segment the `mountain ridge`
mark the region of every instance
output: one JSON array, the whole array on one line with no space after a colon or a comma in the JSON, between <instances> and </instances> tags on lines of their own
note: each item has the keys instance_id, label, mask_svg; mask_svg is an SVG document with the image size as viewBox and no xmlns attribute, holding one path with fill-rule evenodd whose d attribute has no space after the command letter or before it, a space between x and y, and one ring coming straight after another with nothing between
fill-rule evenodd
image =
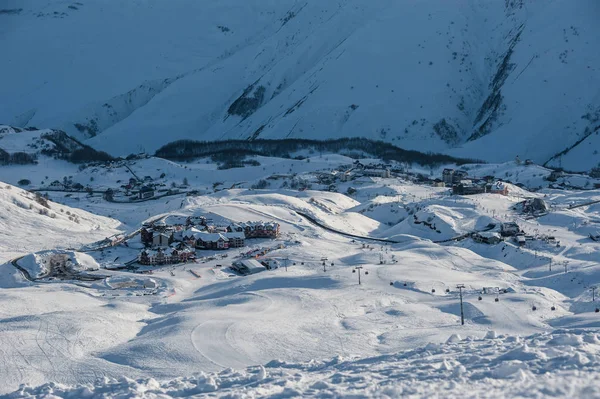
<instances>
[{"instance_id":1,"label":"mountain ridge","mask_svg":"<svg viewBox=\"0 0 600 399\"><path fill-rule=\"evenodd\" d=\"M50 127L63 130L96 148L118 156L141 151L152 153L161 146L178 139L205 140L272 138L333 139L343 137L362 137L386 141L409 150L429 151L496 162L522 157L551 166L586 171L600 163L600 156L589 149L600 145L596 129L600 106L599 74L600 57L593 51L600 43L594 16L600 15L600 6L591 0L577 2L527 0L498 2L461 1L457 4L434 0L424 3L354 0L323 4L315 1L251 2L243 5L237 0L209 6L186 1L171 6L156 2L109 5L90 0L72 8L57 0L20 2L21 12L1 14L0 19L11 22L2 42L8 43L7 76L14 76L0 102L7 105L0 113L0 120L18 125ZM73 61L47 67L31 82L25 80L31 59L17 58L26 21L33 25L23 38L38 38L43 33L65 40L68 46L56 44L54 50ZM74 36L84 24L92 24L96 34L81 32ZM108 17L112 24L101 25L95 20ZM59 57L39 48L41 55Z\"/></svg>"}]
</instances>

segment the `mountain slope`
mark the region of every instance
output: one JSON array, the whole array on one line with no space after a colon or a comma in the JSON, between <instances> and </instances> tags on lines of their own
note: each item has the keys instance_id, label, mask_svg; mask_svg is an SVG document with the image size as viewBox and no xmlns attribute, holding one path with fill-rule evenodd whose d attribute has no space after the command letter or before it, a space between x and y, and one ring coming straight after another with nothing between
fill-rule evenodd
<instances>
[{"instance_id":1,"label":"mountain slope","mask_svg":"<svg viewBox=\"0 0 600 399\"><path fill-rule=\"evenodd\" d=\"M0 14L5 26L2 42L9 55L0 98L0 121L21 125L60 128L115 156L140 151L150 152L175 139L277 138L286 137L321 138L360 136L385 140L406 148L500 161L520 156L542 163L572 146L597 127L600 110L599 67L600 28L596 24L600 6L593 0L575 2L528 0L481 2L473 0L416 2L383 0L244 2L233 0L208 5L188 0L170 4L158 1L108 4L90 0L79 5L57 0L41 2L28 1L15 4L15 12ZM598 153L584 158L563 156L563 168L588 169L600 161ZM24 56L20 53L24 39L40 45ZM42 48L41 36L52 37L52 46ZM41 69L38 59L50 60Z\"/></svg>"},{"instance_id":2,"label":"mountain slope","mask_svg":"<svg viewBox=\"0 0 600 399\"><path fill-rule=\"evenodd\" d=\"M62 248L73 247L78 247L82 244L103 239L118 232L117 227L121 224L114 219L93 215L85 211L48 201L40 196L0 182L0 247L0 262L5 262L12 258L28 252L54 248L58 246Z\"/></svg>"}]
</instances>

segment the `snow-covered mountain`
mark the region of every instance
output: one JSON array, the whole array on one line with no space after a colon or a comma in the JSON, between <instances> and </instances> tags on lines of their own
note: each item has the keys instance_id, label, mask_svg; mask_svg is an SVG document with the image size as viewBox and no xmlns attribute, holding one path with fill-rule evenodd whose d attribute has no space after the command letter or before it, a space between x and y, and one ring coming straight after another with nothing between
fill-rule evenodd
<instances>
[{"instance_id":1,"label":"snow-covered mountain","mask_svg":"<svg viewBox=\"0 0 600 399\"><path fill-rule=\"evenodd\" d=\"M600 78L600 26L600 4L595 0L520 0L490 1L306 0L197 2L192 0L107 2L96 0L5 0L0 11L0 48L4 49L0 77L0 123L61 129L99 149L115 155L154 150L176 139L214 140L232 138L329 138L360 136L384 140L405 148L437 152L501 162L518 156L575 170L588 170L600 161Z\"/></svg>"}]
</instances>

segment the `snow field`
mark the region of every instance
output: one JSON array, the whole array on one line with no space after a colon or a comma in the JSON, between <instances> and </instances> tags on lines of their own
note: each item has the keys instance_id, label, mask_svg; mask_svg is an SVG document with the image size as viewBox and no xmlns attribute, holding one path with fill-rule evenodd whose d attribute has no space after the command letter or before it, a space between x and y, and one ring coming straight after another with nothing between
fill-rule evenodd
<instances>
[{"instance_id":1,"label":"snow field","mask_svg":"<svg viewBox=\"0 0 600 399\"><path fill-rule=\"evenodd\" d=\"M449 197L440 189L401 182L371 179L362 186L366 192L350 198L342 194L316 191L229 189L202 196L164 198L139 204L109 204L97 197L58 197L62 201L124 220L128 230L137 228L142 221L164 215L174 219L201 214L234 221L271 220L281 223L282 235L278 240L252 240L246 248L227 251L227 259L217 255L197 263L154 268L152 276L135 275L128 272L101 270L110 276L104 283L78 284L55 283L3 290L0 300L4 308L20 306L0 316L9 333L4 359L17 359L0 381L5 392L14 391L21 382L36 386L49 381L69 385L40 388L77 392L76 384L93 384L96 378L109 378L87 388L97 393L109 388L126 392L132 387L175 396L175 385L199 394L208 389L259 396L287 388L286 395L316 396L320 393L353 392L361 386L374 396L405 394L427 396L429 388L417 378L412 385L397 379L385 393L374 381L386 381L377 372L362 377L364 385L352 385L352 375L337 378L343 370L326 371L330 377L316 380L307 373L283 386L276 378L284 379L285 365L301 370L326 358L350 359L376 357L373 362L383 361L401 351L445 343L451 335L483 337L490 330L513 336L547 333L556 329L595 328L600 326L588 288L598 281L598 245L585 237L599 213L595 205L568 210L567 204L596 197L596 192L545 190L536 194L551 204L551 214L530 220L510 209L522 198L486 194L468 197ZM541 389L532 375L539 374L542 364L501 357L502 348L495 344L498 351L480 371L471 373L468 361L457 355L434 357L420 364L431 372L448 372L451 378L420 376L438 388L484 397L483 381L488 381L490 398L502 389ZM450 237L484 227L490 222L516 220L528 234L552 234L561 246L534 240L522 248L509 241L493 246L475 243L471 239L437 244L426 237L419 225L411 226L412 213L447 229L432 236ZM289 266L245 277L229 274L226 266L241 253L260 248L275 248L282 243L284 247L266 254ZM137 255L137 237L128 247L121 246L90 254L101 267L114 266ZM312 224L295 211L303 212L332 229L364 236L395 238L399 243L391 244L347 237ZM7 288L28 285L10 264L0 267L0 279ZM245 389L236 384L262 374L261 368L243 369L261 364L272 377ZM544 383L559 393L581 392L586 384L570 388L553 381ZM466 324L461 326L457 284L465 284L463 302ZM496 294L480 294L484 287L507 289L494 301ZM54 301L38 308L35 302L61 291ZM555 374L563 381L574 373L564 367ZM14 213L27 225L35 214ZM410 371L418 363L389 365ZM508 352L514 348L508 335L502 342ZM481 345L474 343L468 356L473 359ZM353 268L362 265L360 286ZM39 391L28 388L15 395L32 394ZM52 365L71 370L62 376ZM552 258L557 262L550 273L547 261ZM570 261L567 275L559 262ZM19 342L23 331L33 338ZM150 377L171 383L136 379ZM391 227L385 222L404 218ZM401 375L404 371L384 372L388 375ZM96 240L88 235L81 244ZM39 366L32 360L46 357ZM135 380L114 380L122 375ZM588 332L568 332L583 337ZM205 377L186 377L198 372ZM325 273L321 259L327 257ZM398 234L399 225L408 229ZM221 371L230 368L242 371Z\"/></svg>"},{"instance_id":2,"label":"snow field","mask_svg":"<svg viewBox=\"0 0 600 399\"><path fill-rule=\"evenodd\" d=\"M272 361L264 366L253 367L238 371L228 369L213 373L202 372L193 376L164 381L148 378L136 380L125 378L100 380L93 384L71 386L60 384L46 384L36 387L22 387L8 397L13 398L28 398L40 395L55 395L61 397L115 395L122 397L181 397L196 396L257 398L262 397L367 397L386 398L399 397L414 398L431 397L464 398L533 397L597 397L600 393L597 384L600 348L597 334L580 330L568 331L558 330L552 333L534 334L522 338L498 334L492 331L482 336L461 338L454 334L447 343L431 344L383 356L360 358L337 357L326 360L303 362Z\"/></svg>"}]
</instances>

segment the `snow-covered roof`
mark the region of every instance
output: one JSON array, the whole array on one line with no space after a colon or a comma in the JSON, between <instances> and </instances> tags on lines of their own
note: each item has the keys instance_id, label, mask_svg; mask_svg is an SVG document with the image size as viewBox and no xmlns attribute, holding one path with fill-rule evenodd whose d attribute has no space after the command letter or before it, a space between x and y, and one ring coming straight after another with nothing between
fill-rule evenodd
<instances>
[{"instance_id":1,"label":"snow-covered roof","mask_svg":"<svg viewBox=\"0 0 600 399\"><path fill-rule=\"evenodd\" d=\"M263 271L267 268L255 259L245 259L240 262L244 267L248 269L250 273L254 273L258 272Z\"/></svg>"}]
</instances>

